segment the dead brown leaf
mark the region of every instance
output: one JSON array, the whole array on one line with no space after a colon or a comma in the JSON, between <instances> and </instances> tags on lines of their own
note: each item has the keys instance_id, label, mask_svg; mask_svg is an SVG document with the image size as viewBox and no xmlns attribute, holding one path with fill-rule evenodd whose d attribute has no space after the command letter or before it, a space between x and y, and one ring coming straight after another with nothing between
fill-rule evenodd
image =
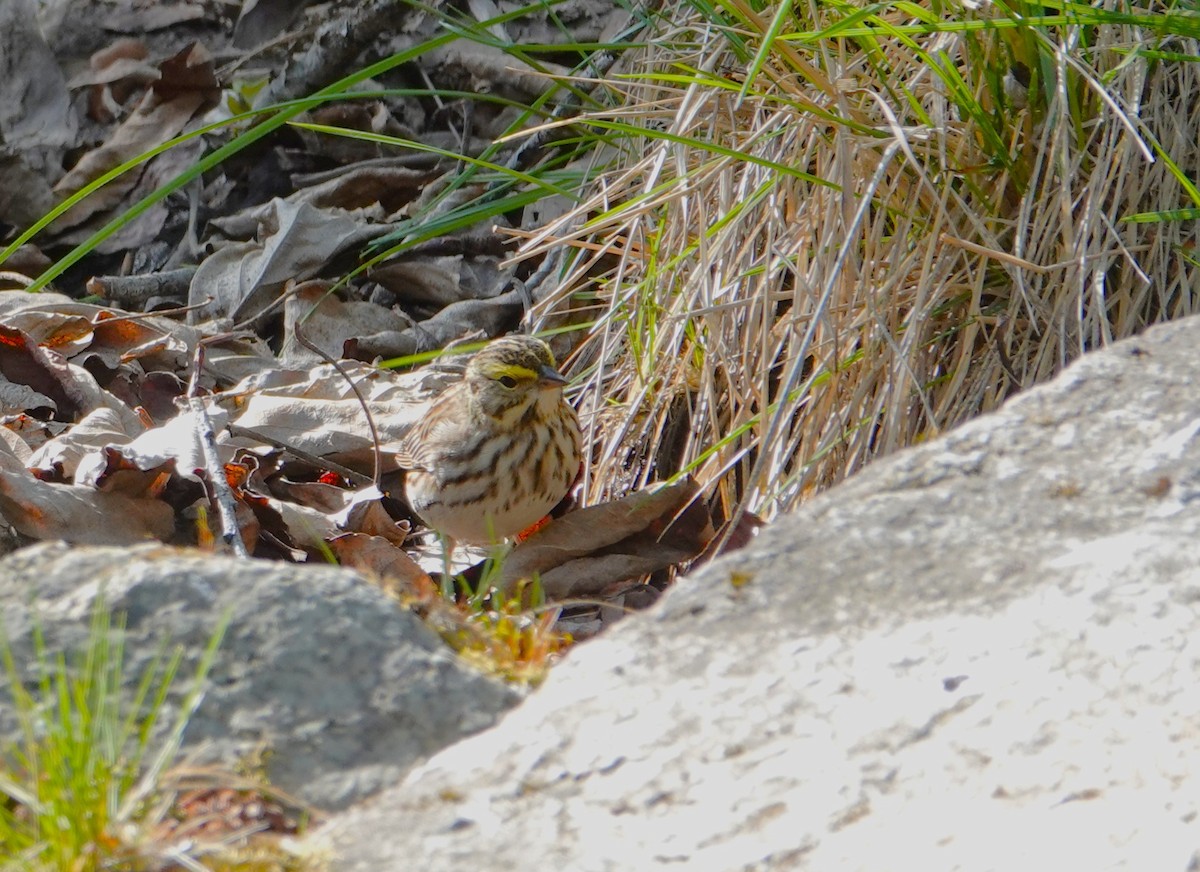
<instances>
[{"instance_id":1,"label":"dead brown leaf","mask_svg":"<svg viewBox=\"0 0 1200 872\"><path fill-rule=\"evenodd\" d=\"M407 305L425 306L438 309L465 300L484 299L495 296L503 287L506 275L497 268L498 258L467 258L461 255L442 257L418 257L388 262L371 270L368 276L392 292Z\"/></svg>"},{"instance_id":2,"label":"dead brown leaf","mask_svg":"<svg viewBox=\"0 0 1200 872\"><path fill-rule=\"evenodd\" d=\"M36 539L58 539L77 544L114 545L131 544L148 540L167 541L175 531L175 516L171 507L158 500L133 498L118 494L100 492L88 487L44 482L37 479L24 468L14 455L0 449L0 513L20 534Z\"/></svg>"},{"instance_id":3,"label":"dead brown leaf","mask_svg":"<svg viewBox=\"0 0 1200 872\"><path fill-rule=\"evenodd\" d=\"M411 326L411 321L393 310L367 301L343 301L330 292L333 282L313 280L294 287L284 306L284 330L285 340L279 355L286 365L303 366L323 362L323 358L299 343L295 336L295 324L301 321L304 338L324 352L329 358L341 359L346 340L380 330L403 330Z\"/></svg>"},{"instance_id":4,"label":"dead brown leaf","mask_svg":"<svg viewBox=\"0 0 1200 872\"><path fill-rule=\"evenodd\" d=\"M328 544L341 565L367 572L385 582L387 587L398 585L398 591L428 591L436 587L431 579L404 550L380 536L374 536L363 533L346 533L330 539Z\"/></svg>"},{"instance_id":5,"label":"dead brown leaf","mask_svg":"<svg viewBox=\"0 0 1200 872\"><path fill-rule=\"evenodd\" d=\"M88 455L107 446L126 444L142 430L131 431L129 418L124 418L111 408L101 408L88 413L80 422L67 431L42 445L29 459L27 466L43 470L54 470L67 479L74 479L80 462Z\"/></svg>"},{"instance_id":6,"label":"dead brown leaf","mask_svg":"<svg viewBox=\"0 0 1200 872\"><path fill-rule=\"evenodd\" d=\"M52 350L66 358L70 358L90 345L93 334L92 324L86 317L32 307L13 314L5 319L5 325L23 332L38 345Z\"/></svg>"},{"instance_id":7,"label":"dead brown leaf","mask_svg":"<svg viewBox=\"0 0 1200 872\"><path fill-rule=\"evenodd\" d=\"M88 455L79 462L75 482L101 487L107 474L117 469L153 472L169 469L184 477L199 481L203 476L205 462L202 444L203 434L202 425L195 413L189 411L181 413L161 426L146 430L124 444L107 446L106 450ZM218 432L224 422L224 414L215 408L209 414L213 426ZM232 449L223 448L226 454L232 455Z\"/></svg>"},{"instance_id":8,"label":"dead brown leaf","mask_svg":"<svg viewBox=\"0 0 1200 872\"><path fill-rule=\"evenodd\" d=\"M330 365L320 365L305 372L283 371L248 380L225 394L221 405L230 410L231 423L313 456L327 458L361 471L372 468L372 441L362 406L343 377ZM385 460L397 451L401 439L427 409L430 399L453 376L430 372L428 368L412 373L398 374L352 362L342 362L342 367L364 394L373 413ZM263 444L239 433L236 444L248 447Z\"/></svg>"},{"instance_id":9,"label":"dead brown leaf","mask_svg":"<svg viewBox=\"0 0 1200 872\"><path fill-rule=\"evenodd\" d=\"M318 481L291 481L281 476L273 476L267 480L266 484L272 496L282 500L330 514L342 511L346 508L351 494L343 487Z\"/></svg>"},{"instance_id":10,"label":"dead brown leaf","mask_svg":"<svg viewBox=\"0 0 1200 872\"><path fill-rule=\"evenodd\" d=\"M380 227L363 223L357 217L335 210L322 210L306 203L293 203L275 198L260 226L259 240L228 243L204 259L192 280L188 305L198 308L188 316L194 322L224 315L238 320L257 314L276 301L287 281L309 279L324 267L330 259L340 252L374 238L383 231Z\"/></svg>"},{"instance_id":11,"label":"dead brown leaf","mask_svg":"<svg viewBox=\"0 0 1200 872\"><path fill-rule=\"evenodd\" d=\"M70 366L57 355L46 351L21 330L0 323L0 375L12 384L25 386L49 401L44 406L53 410L59 420L72 421L98 405L98 387L93 378L80 368ZM27 411L35 406L23 405L15 408Z\"/></svg>"},{"instance_id":12,"label":"dead brown leaf","mask_svg":"<svg viewBox=\"0 0 1200 872\"><path fill-rule=\"evenodd\" d=\"M407 537L410 529L408 521L397 522L388 512L383 504L383 495L377 488L370 486L353 493L346 509L334 516L340 528L349 532L359 532L382 538L397 546L402 545Z\"/></svg>"},{"instance_id":13,"label":"dead brown leaf","mask_svg":"<svg viewBox=\"0 0 1200 872\"><path fill-rule=\"evenodd\" d=\"M194 43L160 65L161 76L134 111L104 144L86 154L55 186L54 191L62 197L75 193L105 173L181 133L194 116L212 106L219 97L220 87L215 77L212 59L202 47ZM99 191L77 204L57 220L54 226L60 230L77 226L98 213L109 211L119 205L124 196L139 185L143 175L132 171L111 182Z\"/></svg>"},{"instance_id":14,"label":"dead brown leaf","mask_svg":"<svg viewBox=\"0 0 1200 872\"><path fill-rule=\"evenodd\" d=\"M520 581L538 576L548 600L596 595L615 582L648 574L687 560L700 553L713 534L707 510L696 497L698 489L694 481L688 480L673 485L632 493L620 499L571 512L555 520L516 548L506 557L497 585L504 592L511 592Z\"/></svg>"}]
</instances>

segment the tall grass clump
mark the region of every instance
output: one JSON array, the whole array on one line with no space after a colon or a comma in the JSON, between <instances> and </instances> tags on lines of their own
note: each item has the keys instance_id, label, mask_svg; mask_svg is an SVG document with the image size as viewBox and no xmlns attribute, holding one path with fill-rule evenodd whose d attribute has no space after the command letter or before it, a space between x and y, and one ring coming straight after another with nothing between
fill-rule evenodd
<instances>
[{"instance_id":1,"label":"tall grass clump","mask_svg":"<svg viewBox=\"0 0 1200 872\"><path fill-rule=\"evenodd\" d=\"M574 252L558 293L538 309L544 323L595 319L598 323L574 361L584 375L580 406L598 448L591 463L592 498L687 471L698 475L722 515L781 513L879 455L929 437L1052 375L1083 352L1197 308L1196 228L1200 114L1192 111L1200 69L1200 17L1170 3L1153 2L1136 10L1122 3L903 2L668 0L641 48L626 55L606 84L622 96L619 110L587 112L575 125L619 140L611 161L576 208L526 242L525 256L569 246Z\"/></svg>"}]
</instances>

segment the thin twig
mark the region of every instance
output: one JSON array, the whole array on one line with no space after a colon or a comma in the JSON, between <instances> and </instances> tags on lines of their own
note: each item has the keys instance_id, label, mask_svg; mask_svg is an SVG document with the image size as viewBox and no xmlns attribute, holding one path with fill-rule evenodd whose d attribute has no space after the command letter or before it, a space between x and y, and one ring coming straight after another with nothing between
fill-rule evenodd
<instances>
[{"instance_id":1,"label":"thin twig","mask_svg":"<svg viewBox=\"0 0 1200 872\"><path fill-rule=\"evenodd\" d=\"M27 287L33 283L34 279L19 272L6 270L0 270L0 281L8 281L16 283L23 287Z\"/></svg>"},{"instance_id":2,"label":"thin twig","mask_svg":"<svg viewBox=\"0 0 1200 872\"><path fill-rule=\"evenodd\" d=\"M186 297L191 280L198 268L189 266L163 272L121 276L94 276L87 281L86 288L89 293L126 305L146 303L153 296L168 297Z\"/></svg>"},{"instance_id":3,"label":"thin twig","mask_svg":"<svg viewBox=\"0 0 1200 872\"><path fill-rule=\"evenodd\" d=\"M302 332L301 323L314 313L319 303L318 301L303 318L297 320L293 327L295 337L301 345L318 356L337 371L353 391L363 410L371 436L373 457L373 471L372 482L376 487L380 486L382 474L382 458L381 443L376 425L365 396L355 381L340 363L307 339Z\"/></svg>"},{"instance_id":4,"label":"thin twig","mask_svg":"<svg viewBox=\"0 0 1200 872\"><path fill-rule=\"evenodd\" d=\"M99 321L93 320L94 324L114 323L119 322L133 322L159 318L166 318L191 312L204 308L214 300L213 296L208 296L201 302L194 304L156 310L148 312L123 312L119 315L114 315ZM112 313L112 308L104 307L104 313ZM214 342L201 340L206 345L214 344ZM254 334L245 334L249 336L254 336Z\"/></svg>"},{"instance_id":5,"label":"thin twig","mask_svg":"<svg viewBox=\"0 0 1200 872\"><path fill-rule=\"evenodd\" d=\"M188 385L187 398L189 409L193 414L205 464L205 470L211 483L221 526L221 539L239 557L250 558L236 518L236 505L234 496L216 449L216 436L206 405L197 395L199 375L203 367L204 344L197 344L192 375Z\"/></svg>"},{"instance_id":6,"label":"thin twig","mask_svg":"<svg viewBox=\"0 0 1200 872\"><path fill-rule=\"evenodd\" d=\"M296 458L319 468L325 469L338 474L357 485L366 485L374 483L370 477L337 463L310 453L269 436L251 428L243 427L239 425L229 424L225 429L233 436L253 439L269 445Z\"/></svg>"}]
</instances>

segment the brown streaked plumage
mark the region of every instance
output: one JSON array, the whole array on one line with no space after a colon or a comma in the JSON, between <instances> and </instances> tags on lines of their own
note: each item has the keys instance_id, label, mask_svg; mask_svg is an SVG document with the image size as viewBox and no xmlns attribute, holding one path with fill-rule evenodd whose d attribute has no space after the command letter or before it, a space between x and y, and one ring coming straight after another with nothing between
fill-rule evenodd
<instances>
[{"instance_id":1,"label":"brown streaked plumage","mask_svg":"<svg viewBox=\"0 0 1200 872\"><path fill-rule=\"evenodd\" d=\"M451 540L475 544L490 544L518 534L543 518L567 493L575 479L581 462L580 431L576 414L561 392L566 380L556 369L552 352L542 340L514 334L492 341L469 361L463 379L446 390L404 440L398 459L405 471L405 491L410 506L426 524Z\"/></svg>"}]
</instances>

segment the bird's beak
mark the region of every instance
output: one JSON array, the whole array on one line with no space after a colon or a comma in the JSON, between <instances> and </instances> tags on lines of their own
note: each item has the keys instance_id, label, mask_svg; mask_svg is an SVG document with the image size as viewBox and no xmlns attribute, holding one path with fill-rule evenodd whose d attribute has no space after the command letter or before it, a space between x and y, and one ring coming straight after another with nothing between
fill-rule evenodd
<instances>
[{"instance_id":1,"label":"bird's beak","mask_svg":"<svg viewBox=\"0 0 1200 872\"><path fill-rule=\"evenodd\" d=\"M543 389L559 388L569 383L567 378L566 378L556 370L546 365L542 365L539 369L538 373L539 377L538 382L539 386Z\"/></svg>"}]
</instances>

